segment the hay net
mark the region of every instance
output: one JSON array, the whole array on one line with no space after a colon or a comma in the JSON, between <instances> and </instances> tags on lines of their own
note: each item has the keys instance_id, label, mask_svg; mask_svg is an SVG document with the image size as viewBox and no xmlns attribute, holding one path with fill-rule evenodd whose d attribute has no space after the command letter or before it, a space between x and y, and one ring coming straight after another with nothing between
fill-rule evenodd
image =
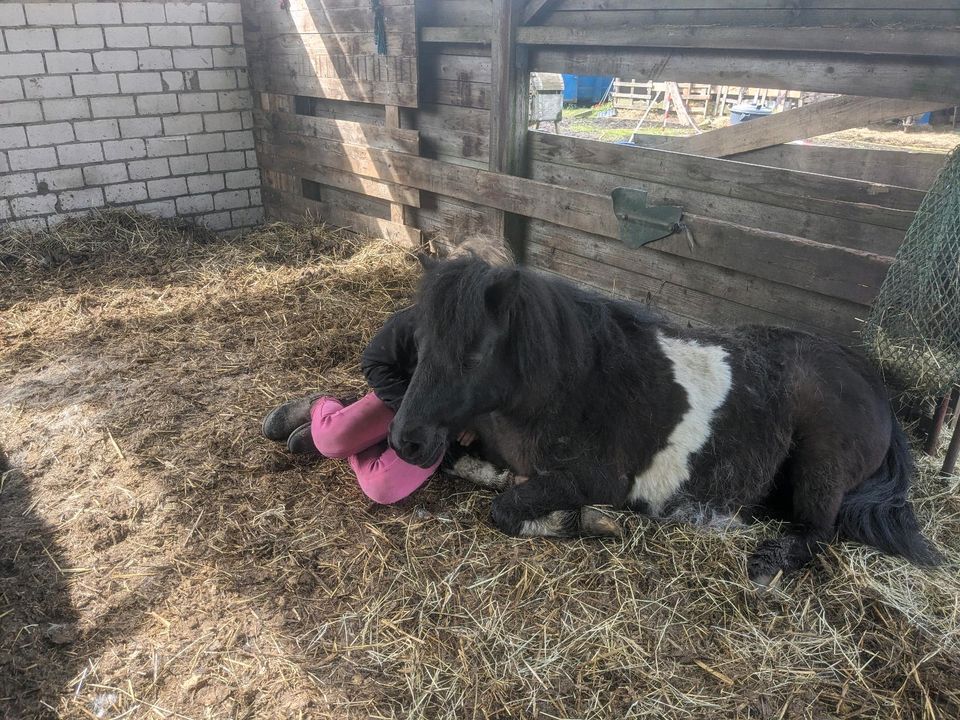
<instances>
[{"instance_id":1,"label":"hay net","mask_svg":"<svg viewBox=\"0 0 960 720\"><path fill-rule=\"evenodd\" d=\"M951 154L921 204L879 292L866 323L864 338L868 352L879 364L888 380L910 398L920 401L940 397L960 381L960 145Z\"/></svg>"}]
</instances>

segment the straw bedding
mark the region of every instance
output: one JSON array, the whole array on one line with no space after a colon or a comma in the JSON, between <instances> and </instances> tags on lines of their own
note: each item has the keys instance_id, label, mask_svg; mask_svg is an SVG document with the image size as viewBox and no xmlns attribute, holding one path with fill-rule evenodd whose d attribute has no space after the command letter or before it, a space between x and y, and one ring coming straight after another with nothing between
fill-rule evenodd
<instances>
[{"instance_id":1,"label":"straw bedding","mask_svg":"<svg viewBox=\"0 0 960 720\"><path fill-rule=\"evenodd\" d=\"M598 541L517 540L499 535L486 521L491 494L439 477L399 507L374 507L362 497L344 463L293 460L258 434L263 412L282 399L320 388L337 393L362 389L358 352L388 314L409 300L418 266L403 248L316 226L271 225L234 240L122 212L66 222L47 234L0 238L0 605L0 717L131 718L589 718L960 718L960 503L956 478L938 479L928 462L915 490L921 521L951 559L948 567L928 573L859 546L836 546L806 571L759 595L745 584L744 555L772 526L709 531L627 517L625 539Z\"/></svg>"}]
</instances>

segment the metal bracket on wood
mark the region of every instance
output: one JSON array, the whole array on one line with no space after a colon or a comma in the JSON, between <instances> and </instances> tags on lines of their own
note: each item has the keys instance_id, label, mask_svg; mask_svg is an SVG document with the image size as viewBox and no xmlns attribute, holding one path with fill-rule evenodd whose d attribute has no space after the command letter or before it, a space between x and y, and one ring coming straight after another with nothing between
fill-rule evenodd
<instances>
[{"instance_id":1,"label":"metal bracket on wood","mask_svg":"<svg viewBox=\"0 0 960 720\"><path fill-rule=\"evenodd\" d=\"M681 206L655 205L647 205L647 190L635 188L620 187L612 190L612 196L614 211L618 220L620 239L628 248L635 249L668 236L683 229L681 221L683 210Z\"/></svg>"}]
</instances>

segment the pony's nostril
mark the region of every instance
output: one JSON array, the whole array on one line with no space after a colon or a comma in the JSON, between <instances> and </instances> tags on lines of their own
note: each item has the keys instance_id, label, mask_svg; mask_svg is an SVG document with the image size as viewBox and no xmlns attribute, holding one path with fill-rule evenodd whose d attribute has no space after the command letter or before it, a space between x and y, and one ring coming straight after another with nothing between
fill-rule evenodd
<instances>
[{"instance_id":1,"label":"pony's nostril","mask_svg":"<svg viewBox=\"0 0 960 720\"><path fill-rule=\"evenodd\" d=\"M401 432L389 438L389 443L399 457L406 462L420 466L424 463L432 460L441 447L440 439L435 432L428 429L413 428L405 432Z\"/></svg>"},{"instance_id":2,"label":"pony's nostril","mask_svg":"<svg viewBox=\"0 0 960 720\"><path fill-rule=\"evenodd\" d=\"M389 443L403 460L410 461L416 458L422 447L420 443L414 440L408 438L400 437L395 438L391 437Z\"/></svg>"}]
</instances>

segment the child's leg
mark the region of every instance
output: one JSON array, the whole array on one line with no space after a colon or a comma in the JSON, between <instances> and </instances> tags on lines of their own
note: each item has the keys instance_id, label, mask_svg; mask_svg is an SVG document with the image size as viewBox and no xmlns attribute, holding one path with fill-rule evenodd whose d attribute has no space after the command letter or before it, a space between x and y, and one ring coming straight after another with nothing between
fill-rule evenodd
<instances>
[{"instance_id":1,"label":"child's leg","mask_svg":"<svg viewBox=\"0 0 960 720\"><path fill-rule=\"evenodd\" d=\"M331 458L347 458L358 479L359 486L369 498L381 504L388 504L399 501L421 486L439 466L439 461L429 469L420 468L401 460L385 441L394 413L371 393L352 405L344 406L334 398L324 397L313 403L311 419L311 431L314 443L320 453Z\"/></svg>"},{"instance_id":2,"label":"child's leg","mask_svg":"<svg viewBox=\"0 0 960 720\"><path fill-rule=\"evenodd\" d=\"M390 504L405 498L426 482L440 464L439 460L431 467L426 469L407 463L397 456L396 452L382 441L376 445L350 457L349 462L357 476L360 487L369 498L380 504Z\"/></svg>"},{"instance_id":3,"label":"child's leg","mask_svg":"<svg viewBox=\"0 0 960 720\"><path fill-rule=\"evenodd\" d=\"M344 406L333 397L322 397L314 403L311 410L311 432L314 444L319 452L328 458L347 458L381 442L386 438L394 413L381 401L372 392L351 405Z\"/></svg>"}]
</instances>

